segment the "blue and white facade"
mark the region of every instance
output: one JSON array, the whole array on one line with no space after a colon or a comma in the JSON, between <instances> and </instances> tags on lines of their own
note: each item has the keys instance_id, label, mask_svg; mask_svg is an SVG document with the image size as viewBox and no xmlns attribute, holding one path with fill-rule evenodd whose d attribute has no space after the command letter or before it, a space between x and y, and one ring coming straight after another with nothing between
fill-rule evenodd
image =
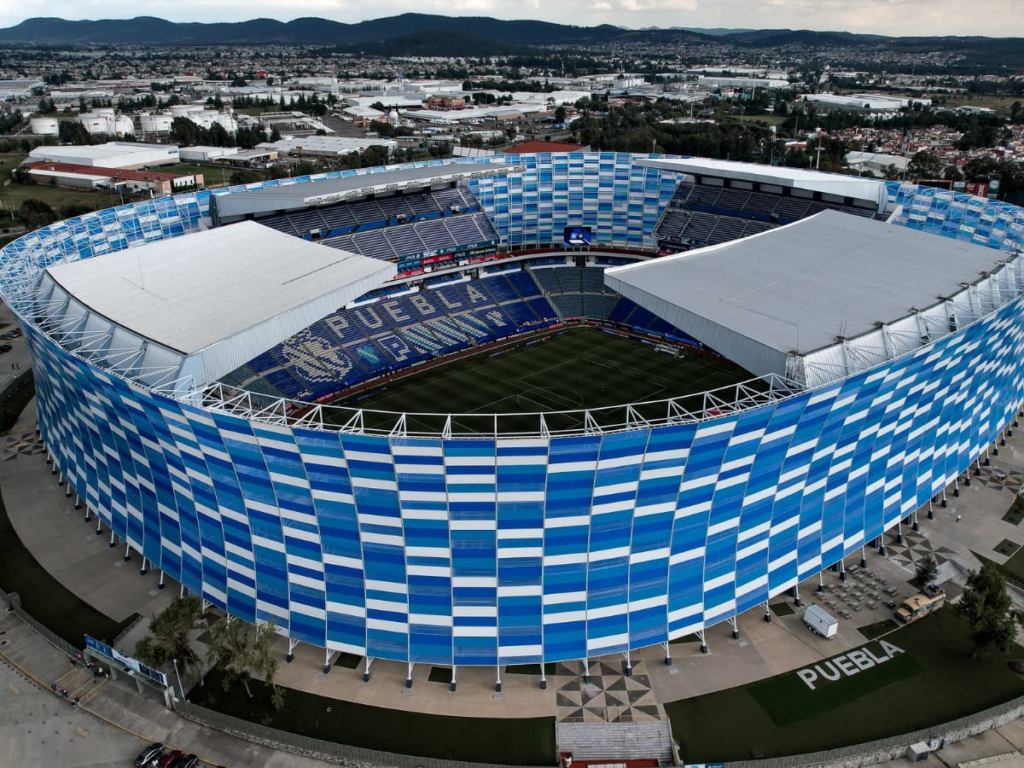
<instances>
[{"instance_id":1,"label":"blue and white facade","mask_svg":"<svg viewBox=\"0 0 1024 768\"><path fill-rule=\"evenodd\" d=\"M203 193L128 206L57 224L4 248L2 291L24 323L36 380L40 429L57 466L77 494L130 546L197 594L245 620L272 620L291 640L372 657L446 665L489 665L578 659L649 646L723 622L826 568L888 529L939 493L1000 437L1024 396L1024 299L1011 298L980 321L883 365L826 386L736 413L601 434L556 437L452 439L399 437L271 423L190 405L95 368L45 335L32 321L31 292L44 265L127 247L131 242L176 236L194 227L209 201ZM528 157L522 178L484 178L473 188L507 243L559 242L566 223L594 226L595 241L644 245L677 179L633 164L631 155L596 155ZM1024 212L1007 205L895 185L889 190L907 225L1008 250L1024 246Z\"/></svg>"}]
</instances>

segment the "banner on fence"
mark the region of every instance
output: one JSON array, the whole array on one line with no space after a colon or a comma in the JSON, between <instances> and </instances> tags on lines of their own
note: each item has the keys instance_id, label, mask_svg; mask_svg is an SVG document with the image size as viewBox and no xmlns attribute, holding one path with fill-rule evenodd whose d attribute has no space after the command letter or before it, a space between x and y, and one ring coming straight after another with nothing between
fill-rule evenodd
<instances>
[{"instance_id":1,"label":"banner on fence","mask_svg":"<svg viewBox=\"0 0 1024 768\"><path fill-rule=\"evenodd\" d=\"M86 647L119 663L123 666L137 673L149 678L165 687L169 686L167 678L163 672L149 667L143 663L118 651L105 643L85 634Z\"/></svg>"}]
</instances>

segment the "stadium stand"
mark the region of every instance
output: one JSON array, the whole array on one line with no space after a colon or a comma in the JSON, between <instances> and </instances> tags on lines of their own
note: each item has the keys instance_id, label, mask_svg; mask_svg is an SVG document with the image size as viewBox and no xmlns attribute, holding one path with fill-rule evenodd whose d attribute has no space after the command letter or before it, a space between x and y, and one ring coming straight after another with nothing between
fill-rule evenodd
<instances>
[{"instance_id":1,"label":"stadium stand","mask_svg":"<svg viewBox=\"0 0 1024 768\"><path fill-rule=\"evenodd\" d=\"M368 230L329 237L321 241L324 245L387 261L404 259L426 253L461 250L496 242L499 236L485 213L477 212Z\"/></svg>"},{"instance_id":2,"label":"stadium stand","mask_svg":"<svg viewBox=\"0 0 1024 768\"><path fill-rule=\"evenodd\" d=\"M655 230L655 235L662 247L675 248L688 248L719 244L762 232L775 226L786 224L830 209L867 217L877 215L872 210L814 200L761 192L682 182L676 190Z\"/></svg>"},{"instance_id":3,"label":"stadium stand","mask_svg":"<svg viewBox=\"0 0 1024 768\"><path fill-rule=\"evenodd\" d=\"M227 383L252 388L256 381L263 391L298 399L314 399L421 361L556 323L560 316L541 292L528 272L516 270L469 281L462 278L431 278L422 282L419 290L379 289L349 308L336 311L225 377Z\"/></svg>"},{"instance_id":4,"label":"stadium stand","mask_svg":"<svg viewBox=\"0 0 1024 768\"><path fill-rule=\"evenodd\" d=\"M561 321L583 319L695 344L694 340L604 285L603 268L563 266L506 270L471 280L460 274L428 277L412 290L408 286L385 288L369 293L356 304L328 316L224 377L225 383L298 399L316 399L409 365L522 333L537 330Z\"/></svg>"},{"instance_id":5,"label":"stadium stand","mask_svg":"<svg viewBox=\"0 0 1024 768\"><path fill-rule=\"evenodd\" d=\"M407 223L450 215L456 210L462 213L474 213L482 210L479 203L468 188L460 186L447 189L412 193L306 209L259 218L258 222L282 232L303 237L331 237L363 230L381 228L390 224Z\"/></svg>"}]
</instances>

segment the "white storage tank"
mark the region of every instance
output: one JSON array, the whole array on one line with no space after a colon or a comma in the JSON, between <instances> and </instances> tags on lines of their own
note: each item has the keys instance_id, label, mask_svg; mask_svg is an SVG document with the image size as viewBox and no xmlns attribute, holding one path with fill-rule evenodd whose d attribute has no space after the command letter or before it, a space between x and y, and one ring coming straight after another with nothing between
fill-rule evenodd
<instances>
[{"instance_id":1,"label":"white storage tank","mask_svg":"<svg viewBox=\"0 0 1024 768\"><path fill-rule=\"evenodd\" d=\"M169 132L171 128L173 120L172 116L168 114L153 113L148 115L144 113L140 117L140 124L142 132L146 133L165 132Z\"/></svg>"},{"instance_id":2,"label":"white storage tank","mask_svg":"<svg viewBox=\"0 0 1024 768\"><path fill-rule=\"evenodd\" d=\"M123 136L134 135L135 131L134 122L130 116L122 115L115 118L115 132L117 136Z\"/></svg>"},{"instance_id":3,"label":"white storage tank","mask_svg":"<svg viewBox=\"0 0 1024 768\"><path fill-rule=\"evenodd\" d=\"M59 135L58 119L49 117L32 117L30 120L30 130L34 135L43 136L55 136Z\"/></svg>"},{"instance_id":4,"label":"white storage tank","mask_svg":"<svg viewBox=\"0 0 1024 768\"><path fill-rule=\"evenodd\" d=\"M109 134L113 132L113 126L114 120L113 116L100 115L91 112L80 114L77 119L86 129L90 135Z\"/></svg>"},{"instance_id":5,"label":"white storage tank","mask_svg":"<svg viewBox=\"0 0 1024 768\"><path fill-rule=\"evenodd\" d=\"M193 110L193 108L189 105L175 105L170 107L170 113L172 118L177 117L188 117Z\"/></svg>"},{"instance_id":6,"label":"white storage tank","mask_svg":"<svg viewBox=\"0 0 1024 768\"><path fill-rule=\"evenodd\" d=\"M237 121L234 115L229 112L219 114L215 117L215 121L223 127L228 133L232 133L236 132L238 125Z\"/></svg>"}]
</instances>

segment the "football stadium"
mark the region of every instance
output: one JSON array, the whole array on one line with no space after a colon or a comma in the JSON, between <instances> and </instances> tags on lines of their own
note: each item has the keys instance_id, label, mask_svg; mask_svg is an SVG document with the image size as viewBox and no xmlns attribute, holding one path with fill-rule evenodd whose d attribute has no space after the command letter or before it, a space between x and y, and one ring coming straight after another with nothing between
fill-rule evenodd
<instances>
[{"instance_id":1,"label":"football stadium","mask_svg":"<svg viewBox=\"0 0 1024 768\"><path fill-rule=\"evenodd\" d=\"M950 489L1001 438L1024 398L1023 210L1001 202L906 184L704 159L582 152L465 159L289 179L134 203L62 221L4 247L0 291L23 325L32 355L40 432L59 479L99 517L112 538L204 600L248 622L271 621L291 643L366 657L445 666L535 664L631 653L730 621L855 553Z\"/></svg>"}]
</instances>

